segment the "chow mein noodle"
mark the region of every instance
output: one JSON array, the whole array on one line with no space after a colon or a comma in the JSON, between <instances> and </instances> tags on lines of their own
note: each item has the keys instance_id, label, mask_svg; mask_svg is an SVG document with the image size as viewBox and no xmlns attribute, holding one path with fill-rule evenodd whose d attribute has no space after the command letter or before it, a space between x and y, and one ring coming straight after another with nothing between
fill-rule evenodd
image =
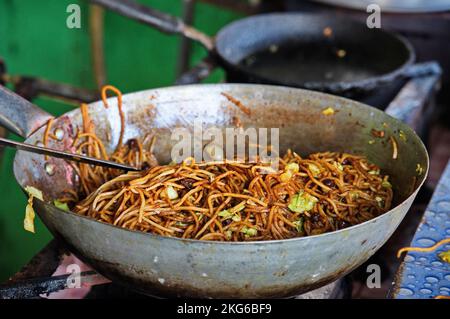
<instances>
[{"instance_id":1,"label":"chow mein noodle","mask_svg":"<svg viewBox=\"0 0 450 319\"><path fill-rule=\"evenodd\" d=\"M144 139L142 143L137 138L123 144L124 122L121 94L115 87L108 86L103 89L102 96L106 107L106 91L111 90L117 94L119 111L121 115L121 131L118 146L112 154L108 155L102 142L95 134L95 126L89 117L87 105L81 104L83 124L74 142L77 152L140 167L142 171L123 174L117 170L85 164L73 164L81 182L79 192L70 191L60 201L68 203L73 212L128 229L168 236L203 240L240 241L283 239L319 234L345 228L371 219L390 210L393 193L388 176L381 173L379 168L364 157L344 153L322 152L303 157L290 150L279 160L279 170L270 172L267 164L238 162L212 163L196 163L191 157L182 163L158 166L150 150L154 140Z\"/></svg>"},{"instance_id":2,"label":"chow mein noodle","mask_svg":"<svg viewBox=\"0 0 450 319\"><path fill-rule=\"evenodd\" d=\"M123 139L125 127L125 118L122 109L122 94L118 89L109 85L102 88L102 98L105 108L108 108L106 92L110 90L117 94L118 106L121 124L120 134L118 144L112 154L108 154L104 145L100 138L95 134L95 125L90 118L88 111L88 107L85 103L80 106L82 117L82 128L79 128L73 143L76 153L87 155L91 157L113 161L143 169L154 166L158 163L152 153L152 148L155 140L149 136L145 137L142 141L138 139L130 139L127 143L123 144ZM78 163L71 163L80 181L80 188L78 191L68 190L65 196L59 199L60 202L67 203L77 202L90 194L106 182L123 173L123 171L99 166L92 166L88 164ZM48 129L44 137L45 142L47 139Z\"/></svg>"}]
</instances>

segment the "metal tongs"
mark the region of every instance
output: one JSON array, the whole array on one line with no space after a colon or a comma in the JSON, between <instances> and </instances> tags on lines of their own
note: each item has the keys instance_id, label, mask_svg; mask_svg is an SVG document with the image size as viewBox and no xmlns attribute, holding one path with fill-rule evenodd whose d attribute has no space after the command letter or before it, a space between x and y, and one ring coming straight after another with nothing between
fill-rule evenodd
<instances>
[{"instance_id":1,"label":"metal tongs","mask_svg":"<svg viewBox=\"0 0 450 319\"><path fill-rule=\"evenodd\" d=\"M67 152L39 146L15 141L0 137L0 146L12 147L21 150L34 153L46 155L71 161L80 162L98 166L101 166L129 171L138 171L139 169L131 166L110 161L91 157L84 155ZM12 104L18 106L9 112L14 114L8 114L12 117L18 118L22 117L25 121L26 117L33 116L33 114L28 114L36 107L26 100L2 86L0 86L0 107L5 108ZM0 124L12 132L22 136L29 136L24 132L11 121L0 116ZM22 105L24 113L16 111L21 109ZM28 130L31 132L38 128L38 127ZM2 113L7 113L7 108Z\"/></svg>"},{"instance_id":2,"label":"metal tongs","mask_svg":"<svg viewBox=\"0 0 450 319\"><path fill-rule=\"evenodd\" d=\"M128 171L136 171L140 170L134 167L106 160L99 159L79 154L71 153L62 151L39 146L15 141L0 137L0 146L5 146L14 148L25 151L49 156L77 162L85 163L98 166L101 166Z\"/></svg>"}]
</instances>

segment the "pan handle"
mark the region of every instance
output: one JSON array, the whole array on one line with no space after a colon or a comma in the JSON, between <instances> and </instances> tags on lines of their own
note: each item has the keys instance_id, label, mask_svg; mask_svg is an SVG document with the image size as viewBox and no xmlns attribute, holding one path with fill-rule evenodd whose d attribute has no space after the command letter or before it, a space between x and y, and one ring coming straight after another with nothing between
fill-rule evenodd
<instances>
[{"instance_id":1,"label":"pan handle","mask_svg":"<svg viewBox=\"0 0 450 319\"><path fill-rule=\"evenodd\" d=\"M212 56L208 56L199 63L194 67L181 75L175 82L175 85L184 85L189 84L198 83L210 75L213 70L217 67L217 63Z\"/></svg>"},{"instance_id":2,"label":"pan handle","mask_svg":"<svg viewBox=\"0 0 450 319\"><path fill-rule=\"evenodd\" d=\"M440 75L442 72L442 70L438 62L434 61L429 61L425 62L417 63L407 66L401 73L402 77L410 79L436 75Z\"/></svg>"},{"instance_id":3,"label":"pan handle","mask_svg":"<svg viewBox=\"0 0 450 319\"><path fill-rule=\"evenodd\" d=\"M192 27L187 25L180 19L158 11L144 5L138 3L133 0L90 0L91 3L99 5L105 8L137 21L153 27L162 32L172 34L180 34L203 45L208 51L213 51L214 43L213 39L204 33Z\"/></svg>"},{"instance_id":4,"label":"pan handle","mask_svg":"<svg viewBox=\"0 0 450 319\"><path fill-rule=\"evenodd\" d=\"M434 92L439 86L442 70L440 66L437 62L433 61L414 65L411 69L413 77L407 82L385 110L386 113L406 123L417 131L421 131L421 119L425 116L427 104Z\"/></svg>"},{"instance_id":5,"label":"pan handle","mask_svg":"<svg viewBox=\"0 0 450 319\"><path fill-rule=\"evenodd\" d=\"M32 134L35 131L46 123L53 116L23 98L0 85L0 125L4 127L13 133L25 138Z\"/></svg>"}]
</instances>

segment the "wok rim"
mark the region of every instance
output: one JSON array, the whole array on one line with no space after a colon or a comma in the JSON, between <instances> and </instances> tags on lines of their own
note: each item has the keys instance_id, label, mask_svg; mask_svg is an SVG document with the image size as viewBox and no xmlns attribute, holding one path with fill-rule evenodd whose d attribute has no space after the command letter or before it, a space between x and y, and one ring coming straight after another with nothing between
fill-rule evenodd
<instances>
[{"instance_id":1,"label":"wok rim","mask_svg":"<svg viewBox=\"0 0 450 319\"><path fill-rule=\"evenodd\" d=\"M87 219L116 229L139 234L155 239L169 239L181 242L222 245L265 245L269 244L273 245L288 242L304 240L308 240L312 238L331 236L337 233L348 231L378 220L391 213L407 202L415 197L427 179L429 171L430 162L428 152L422 140L417 134L413 128L383 111L371 106L345 97L337 96L327 93L314 91L306 89L276 85L264 84L232 83L222 83L218 84L195 84L179 86L173 86L156 88L132 92L123 94L123 101L127 95L142 94L140 93L147 92L187 88L206 87L245 87L257 89L272 88L283 91L299 91L304 94L331 99L342 104L350 104L375 112L383 113L383 116L389 117L397 124L404 124L418 142L418 146L422 151L425 156L426 162L426 170L421 181L414 189L410 195L386 212L376 217L355 225L345 228L333 231L315 235L276 240L246 241L219 241L172 237L166 236L124 228L104 222L71 211L65 211L52 204L34 197L32 200L42 202L45 206L50 205L59 212ZM69 116L73 113L79 112L79 107L63 114L59 118L65 116ZM13 169L14 171L18 155L17 151L14 157ZM23 186L19 183L15 174L16 183L17 182L27 196L28 196ZM26 142L37 133L38 129L26 139ZM101 100L87 104L90 105L101 102ZM114 99L114 96L108 99Z\"/></svg>"}]
</instances>

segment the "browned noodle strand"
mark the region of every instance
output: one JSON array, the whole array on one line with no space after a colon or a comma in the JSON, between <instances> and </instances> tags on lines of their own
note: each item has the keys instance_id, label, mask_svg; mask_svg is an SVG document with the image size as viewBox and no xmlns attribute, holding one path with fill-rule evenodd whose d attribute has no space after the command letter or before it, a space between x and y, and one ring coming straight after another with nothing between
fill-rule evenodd
<instances>
[{"instance_id":1,"label":"browned noodle strand","mask_svg":"<svg viewBox=\"0 0 450 319\"><path fill-rule=\"evenodd\" d=\"M154 140L147 146L137 139L122 143L125 122L122 110L122 99L120 91L109 86L104 88L102 96L106 107L106 89L117 93L121 127L119 143L114 152L109 156L101 140L97 137L94 124L90 118L87 105L81 105L83 124L74 141L74 147L78 153L128 164L147 169L140 172L131 172L121 175L121 171L84 164L72 164L80 179L80 188L78 192L68 191L66 196L59 200L69 203L75 212L120 227L167 236L205 240L238 241L282 239L319 234L343 228L366 221L390 210L393 194L388 175L382 175L377 166L368 162L365 157L341 153L327 152L312 154L304 158L289 150L279 161L279 168L276 172L263 163L222 162L218 163L197 163L192 159L173 165L157 165L151 151Z\"/></svg>"},{"instance_id":2,"label":"browned noodle strand","mask_svg":"<svg viewBox=\"0 0 450 319\"><path fill-rule=\"evenodd\" d=\"M280 170L274 173L264 174L252 169L256 164L196 164L192 161L174 165L156 166L145 171L123 174L107 182L74 207L75 212L125 228L168 236L206 240L235 241L282 239L318 234L343 228L363 222L382 214L390 208L393 194L387 177L379 174L379 168L367 161L364 157L347 154L326 152L313 154L304 159L292 152L288 152L280 162ZM311 208L298 212L289 207L295 195L308 193L317 200ZM293 162L300 168L288 180L282 181L282 175Z\"/></svg>"},{"instance_id":3,"label":"browned noodle strand","mask_svg":"<svg viewBox=\"0 0 450 319\"><path fill-rule=\"evenodd\" d=\"M50 118L47 123L47 125L45 131L44 130L43 145L45 147L47 147L48 140L49 134L50 136L50 131L53 124L54 118ZM48 160L48 155L45 155L45 160Z\"/></svg>"},{"instance_id":4,"label":"browned noodle strand","mask_svg":"<svg viewBox=\"0 0 450 319\"><path fill-rule=\"evenodd\" d=\"M73 142L73 146L76 153L83 154L96 158L110 160L131 165L140 168L146 168L156 165L156 161L151 151L154 141L153 137L150 142L143 145L147 140L147 135L142 141L139 139L130 139L125 145L122 141L125 128L125 117L122 108L122 94L118 89L110 85L102 88L102 97L105 108L107 108L106 93L109 89L117 95L117 105L119 112L121 123L121 127L118 145L112 154L108 154L102 140L96 135L95 126L89 115L88 105L82 103L80 107L82 118L82 128L79 128ZM76 163L71 164L79 178L80 184L80 188L77 193L72 190L67 190L65 196L59 199L62 202L66 202L72 204L86 197L106 182L123 173L123 171L99 166L92 166L88 164Z\"/></svg>"}]
</instances>

